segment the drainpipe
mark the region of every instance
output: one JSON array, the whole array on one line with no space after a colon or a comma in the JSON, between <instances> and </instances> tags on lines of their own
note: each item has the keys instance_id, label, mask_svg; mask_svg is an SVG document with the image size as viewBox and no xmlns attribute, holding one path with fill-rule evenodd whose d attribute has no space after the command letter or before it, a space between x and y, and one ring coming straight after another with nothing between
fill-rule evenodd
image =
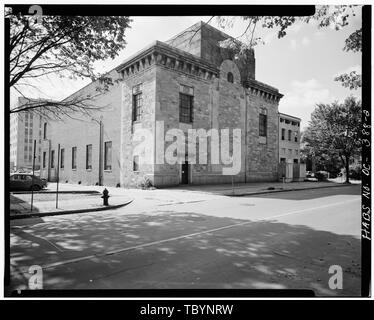
<instances>
[{"instance_id":1,"label":"drainpipe","mask_svg":"<svg viewBox=\"0 0 374 320\"><path fill-rule=\"evenodd\" d=\"M103 127L102 118L101 116L99 124L100 128L99 141L99 186L102 186L103 182L103 158L102 154L103 140Z\"/></svg>"},{"instance_id":2,"label":"drainpipe","mask_svg":"<svg viewBox=\"0 0 374 320\"><path fill-rule=\"evenodd\" d=\"M245 106L245 122L244 126L245 130L244 138L245 136L245 141L244 145L245 149L244 170L245 177L244 175L245 181L243 182L247 183L247 148L248 150L247 141L247 124L248 118L247 120L248 113L247 96L245 88L243 87L244 92Z\"/></svg>"}]
</instances>

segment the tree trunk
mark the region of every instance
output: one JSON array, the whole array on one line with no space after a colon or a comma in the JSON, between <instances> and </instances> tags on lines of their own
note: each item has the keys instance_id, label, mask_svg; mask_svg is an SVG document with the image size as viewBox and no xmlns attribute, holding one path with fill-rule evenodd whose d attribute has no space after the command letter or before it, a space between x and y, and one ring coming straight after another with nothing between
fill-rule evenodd
<instances>
[{"instance_id":1,"label":"tree trunk","mask_svg":"<svg viewBox=\"0 0 374 320\"><path fill-rule=\"evenodd\" d=\"M350 183L349 178L349 157L350 159L349 155L346 155L345 158L345 165L346 175L346 179L345 183Z\"/></svg>"}]
</instances>

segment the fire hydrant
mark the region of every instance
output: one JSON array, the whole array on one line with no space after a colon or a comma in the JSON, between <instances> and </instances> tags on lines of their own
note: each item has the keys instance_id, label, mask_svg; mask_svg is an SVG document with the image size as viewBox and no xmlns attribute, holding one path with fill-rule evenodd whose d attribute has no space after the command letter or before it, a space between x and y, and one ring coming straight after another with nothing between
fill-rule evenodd
<instances>
[{"instance_id":1,"label":"fire hydrant","mask_svg":"<svg viewBox=\"0 0 374 320\"><path fill-rule=\"evenodd\" d=\"M101 198L103 198L103 204L104 206L108 206L109 205L108 203L108 199L110 196L109 197L109 192L106 188L103 190L103 194Z\"/></svg>"}]
</instances>

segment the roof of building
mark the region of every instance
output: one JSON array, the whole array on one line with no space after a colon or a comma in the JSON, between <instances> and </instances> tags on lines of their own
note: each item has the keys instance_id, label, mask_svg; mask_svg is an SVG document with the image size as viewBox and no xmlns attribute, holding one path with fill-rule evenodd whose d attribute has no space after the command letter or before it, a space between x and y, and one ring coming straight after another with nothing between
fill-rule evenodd
<instances>
[{"instance_id":1,"label":"roof of building","mask_svg":"<svg viewBox=\"0 0 374 320\"><path fill-rule=\"evenodd\" d=\"M182 56L195 62L196 63L203 64L208 67L215 70L216 66L205 60L199 57L187 52L169 45L163 42L156 40L149 45L144 48L128 58L117 67L115 69L119 72L128 66L141 59L146 55L151 53L152 51L157 50L164 51L178 56Z\"/></svg>"},{"instance_id":2,"label":"roof of building","mask_svg":"<svg viewBox=\"0 0 374 320\"><path fill-rule=\"evenodd\" d=\"M295 119L299 121L302 121L301 118L296 117L291 115L279 112L278 111L279 116L280 118L280 116L288 118Z\"/></svg>"}]
</instances>

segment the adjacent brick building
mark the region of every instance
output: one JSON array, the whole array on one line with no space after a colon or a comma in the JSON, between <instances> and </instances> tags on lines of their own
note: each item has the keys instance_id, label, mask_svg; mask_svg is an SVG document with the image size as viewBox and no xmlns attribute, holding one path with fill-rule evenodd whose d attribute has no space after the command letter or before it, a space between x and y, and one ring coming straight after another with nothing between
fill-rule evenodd
<instances>
[{"instance_id":1,"label":"adjacent brick building","mask_svg":"<svg viewBox=\"0 0 374 320\"><path fill-rule=\"evenodd\" d=\"M60 180L76 183L114 185L125 187L139 185L146 177L156 186L165 186L186 183L198 184L235 182L274 181L278 179L279 146L279 124L278 103L282 96L277 89L255 80L255 58L252 50L242 54L236 54L230 50L221 48L218 43L229 36L210 26L201 22L194 25L166 42L156 41L125 61L109 73L112 78L119 81L105 93L95 100L95 104L104 108L94 114L93 119L83 118L79 120L68 119L64 122L49 122L46 127L47 132L43 144L43 157L41 175L52 181L56 179L56 153L60 143L61 159L59 174ZM163 123L162 135L171 129L180 129L187 133L188 129L212 129L237 128L241 129L241 163L240 172L232 176L222 174L223 164L159 163L156 154L161 148L166 150L173 141L166 141L159 145L157 123ZM152 134L151 152L154 156L152 163L140 164L135 149L139 142L134 139L134 134L138 128L147 129ZM87 94L96 90L97 83L92 83L74 94ZM208 138L208 154L210 144Z\"/></svg>"},{"instance_id":2,"label":"adjacent brick building","mask_svg":"<svg viewBox=\"0 0 374 320\"><path fill-rule=\"evenodd\" d=\"M301 138L300 133L300 125L301 119L293 116L282 113L279 113L279 162L285 162L300 163L300 142Z\"/></svg>"}]
</instances>

